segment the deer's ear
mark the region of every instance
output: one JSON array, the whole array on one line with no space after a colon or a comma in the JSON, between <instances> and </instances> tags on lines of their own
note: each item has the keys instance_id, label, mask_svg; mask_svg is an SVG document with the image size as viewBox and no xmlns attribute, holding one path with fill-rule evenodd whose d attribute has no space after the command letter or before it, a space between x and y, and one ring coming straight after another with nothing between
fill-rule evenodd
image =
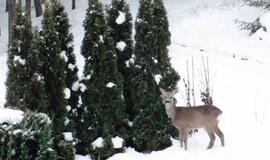
<instances>
[{"instance_id":1,"label":"deer's ear","mask_svg":"<svg viewBox=\"0 0 270 160\"><path fill-rule=\"evenodd\" d=\"M161 93L161 94L165 94L166 92L164 89L160 88L159 89Z\"/></svg>"}]
</instances>

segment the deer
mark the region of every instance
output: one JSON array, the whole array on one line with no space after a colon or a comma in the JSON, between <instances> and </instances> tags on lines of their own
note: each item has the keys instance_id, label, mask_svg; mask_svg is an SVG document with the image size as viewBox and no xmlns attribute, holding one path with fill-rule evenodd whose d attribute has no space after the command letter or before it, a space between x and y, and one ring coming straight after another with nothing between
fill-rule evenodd
<instances>
[{"instance_id":1,"label":"deer","mask_svg":"<svg viewBox=\"0 0 270 160\"><path fill-rule=\"evenodd\" d=\"M174 96L177 92L177 90L170 92L165 91L164 89L160 88L161 97L162 101L165 106L166 112L168 116L171 120L173 124L178 131L179 135L180 146L183 147L183 142L184 144L184 149L187 150L188 131L192 129L205 129L208 134L209 138L210 136L210 141L208 146L207 149L211 149L214 145L215 139L215 135L216 133L219 137L221 141L221 145L223 146L225 145L224 140L224 135L218 126L220 116L221 116L222 112L220 109L213 105L212 104L208 105L204 105L191 107L183 106L176 106L176 100Z\"/></svg>"}]
</instances>

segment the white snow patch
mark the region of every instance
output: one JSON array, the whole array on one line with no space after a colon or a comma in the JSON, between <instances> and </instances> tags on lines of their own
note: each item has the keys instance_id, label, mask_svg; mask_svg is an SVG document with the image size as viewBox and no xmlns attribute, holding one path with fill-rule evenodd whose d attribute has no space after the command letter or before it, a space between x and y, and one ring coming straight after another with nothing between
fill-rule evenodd
<instances>
[{"instance_id":1,"label":"white snow patch","mask_svg":"<svg viewBox=\"0 0 270 160\"><path fill-rule=\"evenodd\" d=\"M72 132L64 132L63 135L64 135L64 139L67 141L73 141L73 137Z\"/></svg>"},{"instance_id":2,"label":"white snow patch","mask_svg":"<svg viewBox=\"0 0 270 160\"><path fill-rule=\"evenodd\" d=\"M66 106L67 111L70 111L71 110L71 106L69 105Z\"/></svg>"},{"instance_id":3,"label":"white snow patch","mask_svg":"<svg viewBox=\"0 0 270 160\"><path fill-rule=\"evenodd\" d=\"M69 69L73 71L75 69L76 65L70 63L68 66Z\"/></svg>"},{"instance_id":4,"label":"white snow patch","mask_svg":"<svg viewBox=\"0 0 270 160\"><path fill-rule=\"evenodd\" d=\"M60 57L65 60L66 63L68 61L68 57L66 56L65 51L63 51L60 53Z\"/></svg>"},{"instance_id":5,"label":"white snow patch","mask_svg":"<svg viewBox=\"0 0 270 160\"><path fill-rule=\"evenodd\" d=\"M23 118L23 114L24 114L23 112L19 110L7 109L1 109L0 107L0 123L5 123L3 122L14 124L20 123L21 122Z\"/></svg>"},{"instance_id":6,"label":"white snow patch","mask_svg":"<svg viewBox=\"0 0 270 160\"><path fill-rule=\"evenodd\" d=\"M123 52L126 46L126 43L123 41L119 41L121 42L117 42L116 47L119 51Z\"/></svg>"},{"instance_id":7,"label":"white snow patch","mask_svg":"<svg viewBox=\"0 0 270 160\"><path fill-rule=\"evenodd\" d=\"M93 143L92 141L92 145L93 149L98 148L102 148L104 145L104 139L101 137L97 138Z\"/></svg>"},{"instance_id":8,"label":"white snow patch","mask_svg":"<svg viewBox=\"0 0 270 160\"><path fill-rule=\"evenodd\" d=\"M121 138L117 136L111 139L111 140L113 144L113 148L118 149L122 148L123 146L124 140Z\"/></svg>"},{"instance_id":9,"label":"white snow patch","mask_svg":"<svg viewBox=\"0 0 270 160\"><path fill-rule=\"evenodd\" d=\"M108 88L111 88L117 85L113 84L115 83L110 82L106 84L107 89Z\"/></svg>"},{"instance_id":10,"label":"white snow patch","mask_svg":"<svg viewBox=\"0 0 270 160\"><path fill-rule=\"evenodd\" d=\"M157 82L158 85L162 77L160 74L158 74L154 76L155 78L156 83Z\"/></svg>"},{"instance_id":11,"label":"white snow patch","mask_svg":"<svg viewBox=\"0 0 270 160\"><path fill-rule=\"evenodd\" d=\"M75 155L75 160L91 160L91 159L90 155L82 156L84 155Z\"/></svg>"},{"instance_id":12,"label":"white snow patch","mask_svg":"<svg viewBox=\"0 0 270 160\"><path fill-rule=\"evenodd\" d=\"M80 90L81 92L85 92L87 88L85 84L81 83L80 84Z\"/></svg>"},{"instance_id":13,"label":"white snow patch","mask_svg":"<svg viewBox=\"0 0 270 160\"><path fill-rule=\"evenodd\" d=\"M126 21L125 14L124 12L119 11L119 14L116 20L116 23L120 25L121 24L125 22Z\"/></svg>"},{"instance_id":14,"label":"white snow patch","mask_svg":"<svg viewBox=\"0 0 270 160\"><path fill-rule=\"evenodd\" d=\"M22 65L25 65L25 60L23 59L19 56L14 55L16 56L14 56L14 61L17 62L18 62Z\"/></svg>"},{"instance_id":15,"label":"white snow patch","mask_svg":"<svg viewBox=\"0 0 270 160\"><path fill-rule=\"evenodd\" d=\"M72 88L70 88L74 91L78 91L80 87L80 85L79 81L77 81L72 84Z\"/></svg>"},{"instance_id":16,"label":"white snow patch","mask_svg":"<svg viewBox=\"0 0 270 160\"><path fill-rule=\"evenodd\" d=\"M69 88L65 88L64 92L65 94L65 99L69 99L71 95L71 92Z\"/></svg>"},{"instance_id":17,"label":"white snow patch","mask_svg":"<svg viewBox=\"0 0 270 160\"><path fill-rule=\"evenodd\" d=\"M100 42L103 43L104 43L104 40L102 35L100 35L99 38Z\"/></svg>"}]
</instances>

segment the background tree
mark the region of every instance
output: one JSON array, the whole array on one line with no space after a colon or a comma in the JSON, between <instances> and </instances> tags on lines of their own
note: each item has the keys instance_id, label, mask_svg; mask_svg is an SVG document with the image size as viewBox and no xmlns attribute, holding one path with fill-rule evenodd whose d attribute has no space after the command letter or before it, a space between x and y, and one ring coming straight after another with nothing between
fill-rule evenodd
<instances>
[{"instance_id":1,"label":"background tree","mask_svg":"<svg viewBox=\"0 0 270 160\"><path fill-rule=\"evenodd\" d=\"M122 96L123 86L122 87L123 82L121 74L117 70L117 57L113 40L107 33L107 25L104 17L102 4L97 0L93 0L89 2L89 7L87 10L86 18L84 22L85 34L81 50L82 54L85 58L84 77L83 83L87 88L82 95L82 107L86 109L83 115L82 123L84 130L80 138L85 148L89 144L93 144L88 147L93 159L103 159L107 158L123 148L114 149L111 139L117 136L121 137L125 136L124 120L125 118L123 100ZM96 147L94 142L97 140L103 140L104 145L100 147Z\"/></svg>"},{"instance_id":2,"label":"background tree","mask_svg":"<svg viewBox=\"0 0 270 160\"><path fill-rule=\"evenodd\" d=\"M76 9L76 0L72 0L72 9Z\"/></svg>"},{"instance_id":3,"label":"background tree","mask_svg":"<svg viewBox=\"0 0 270 160\"><path fill-rule=\"evenodd\" d=\"M40 0L34 0L35 9L36 13L36 17L37 17L41 16L43 12L42 7L42 1Z\"/></svg>"},{"instance_id":4,"label":"background tree","mask_svg":"<svg viewBox=\"0 0 270 160\"><path fill-rule=\"evenodd\" d=\"M42 31L41 35L42 41L42 46L40 51L42 54L41 58L42 66L42 74L44 78L46 91L45 91L48 97L48 115L52 118L52 122L54 139L54 145L57 151L59 159L74 159L74 155L70 156L67 152L62 151L69 151L72 145L65 141L63 133L68 132L66 120L68 119L68 113L66 107L67 101L65 100L65 96L64 91L66 87L66 82L65 84L66 76L65 65L66 67L65 57L61 53L61 45L57 30L56 25L53 19L53 15L52 6L47 5L44 12L44 16L42 22Z\"/></svg>"},{"instance_id":5,"label":"background tree","mask_svg":"<svg viewBox=\"0 0 270 160\"><path fill-rule=\"evenodd\" d=\"M10 44L8 58L8 75L6 83L7 89L6 99L7 101L5 105L5 106L16 107L20 108L24 110L23 106L22 108L23 102L24 94L28 80L26 66L26 59L29 55L31 46L32 37L31 22L28 17L24 15L20 7L18 6L16 10L16 14L14 18L14 24L12 29L13 35L13 39L11 43Z\"/></svg>"}]
</instances>

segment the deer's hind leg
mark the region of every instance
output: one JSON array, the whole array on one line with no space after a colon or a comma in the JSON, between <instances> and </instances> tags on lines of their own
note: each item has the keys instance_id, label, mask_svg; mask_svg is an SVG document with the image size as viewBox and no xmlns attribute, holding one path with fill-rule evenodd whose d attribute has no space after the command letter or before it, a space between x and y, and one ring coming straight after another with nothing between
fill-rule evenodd
<instances>
[{"instance_id":1,"label":"deer's hind leg","mask_svg":"<svg viewBox=\"0 0 270 160\"><path fill-rule=\"evenodd\" d=\"M213 146L215 141L215 137L214 130L210 129L206 129L207 132L210 138L210 141L208 146L207 149L211 149Z\"/></svg>"},{"instance_id":2,"label":"deer's hind leg","mask_svg":"<svg viewBox=\"0 0 270 160\"><path fill-rule=\"evenodd\" d=\"M219 128L217 124L214 129L215 132L219 137L221 141L221 145L224 146L225 146L224 139L224 135L220 129Z\"/></svg>"}]
</instances>

